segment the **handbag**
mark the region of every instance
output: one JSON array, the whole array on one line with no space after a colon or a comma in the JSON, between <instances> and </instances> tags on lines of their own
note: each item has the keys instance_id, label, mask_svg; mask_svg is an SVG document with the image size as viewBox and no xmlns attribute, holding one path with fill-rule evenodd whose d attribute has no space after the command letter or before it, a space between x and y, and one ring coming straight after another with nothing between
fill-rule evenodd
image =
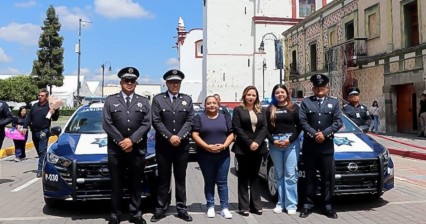
<instances>
[{"instance_id":1,"label":"handbag","mask_svg":"<svg viewBox=\"0 0 426 224\"><path fill-rule=\"evenodd\" d=\"M25 135L19 131L14 127L10 128L6 127L5 130L5 137L15 140L25 140Z\"/></svg>"}]
</instances>

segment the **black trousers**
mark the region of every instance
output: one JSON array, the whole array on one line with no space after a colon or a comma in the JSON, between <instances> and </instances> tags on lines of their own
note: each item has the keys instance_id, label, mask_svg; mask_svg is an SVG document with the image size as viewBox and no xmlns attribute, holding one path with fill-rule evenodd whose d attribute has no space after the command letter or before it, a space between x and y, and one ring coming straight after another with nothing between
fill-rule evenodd
<instances>
[{"instance_id":1,"label":"black trousers","mask_svg":"<svg viewBox=\"0 0 426 224\"><path fill-rule=\"evenodd\" d=\"M127 174L127 185L129 193L130 199L129 210L132 215L137 215L140 211L141 200L141 196L143 189L143 184L142 182L144 173L145 161L145 155L133 153L118 153L116 154L108 154L108 164L111 175L112 196L111 197L111 210L112 216L117 216L121 215L121 208L123 196L123 191L126 172L126 168L128 169Z\"/></svg>"},{"instance_id":2,"label":"black trousers","mask_svg":"<svg viewBox=\"0 0 426 224\"><path fill-rule=\"evenodd\" d=\"M237 159L239 168L238 173L238 195L239 211L257 211L262 210L262 204L260 194L259 176L258 175L262 158L262 155L241 155L235 154ZM249 192L249 186L250 188L250 195Z\"/></svg>"},{"instance_id":3,"label":"black trousers","mask_svg":"<svg viewBox=\"0 0 426 224\"><path fill-rule=\"evenodd\" d=\"M305 153L302 158L304 163L306 177L305 190L305 197L303 201L304 205L303 204L304 208L311 208L314 206L312 198L315 196L317 179L316 174L316 170L319 170L321 180L320 184L321 188L321 193L323 205L323 208L328 210L332 208L332 200L334 188L335 172L334 154L321 154Z\"/></svg>"},{"instance_id":4,"label":"black trousers","mask_svg":"<svg viewBox=\"0 0 426 224\"><path fill-rule=\"evenodd\" d=\"M169 145L157 144L156 147L156 158L158 166L158 180L157 203L157 210L161 210L161 212L165 212L169 203L169 196L171 176L172 168L175 181L175 185L176 207L178 212L187 210L186 201L186 172L188 161L189 155L189 151L184 150L185 146L181 146L177 148Z\"/></svg>"},{"instance_id":5,"label":"black trousers","mask_svg":"<svg viewBox=\"0 0 426 224\"><path fill-rule=\"evenodd\" d=\"M1 127L0 130L0 148L1 150L5 137L5 133L4 128L6 127Z\"/></svg>"}]
</instances>

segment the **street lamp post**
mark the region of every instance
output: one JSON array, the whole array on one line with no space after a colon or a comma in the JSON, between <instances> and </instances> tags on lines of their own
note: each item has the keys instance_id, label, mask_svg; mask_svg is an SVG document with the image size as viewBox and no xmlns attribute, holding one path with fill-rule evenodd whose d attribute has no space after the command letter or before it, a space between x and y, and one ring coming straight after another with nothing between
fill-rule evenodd
<instances>
[{"instance_id":1,"label":"street lamp post","mask_svg":"<svg viewBox=\"0 0 426 224\"><path fill-rule=\"evenodd\" d=\"M282 51L281 46L282 46L279 40L276 36L276 35L271 32L263 35L261 43L258 50L263 53L265 49L264 48L264 41L265 37L269 35L273 36L274 40L275 52L275 64L277 69L279 69L280 73L280 79L279 81L281 85L283 81L283 76L282 72L283 68L282 55Z\"/></svg>"},{"instance_id":2,"label":"street lamp post","mask_svg":"<svg viewBox=\"0 0 426 224\"><path fill-rule=\"evenodd\" d=\"M262 80L263 87L262 85L263 95L263 99L265 99L265 70L267 69L266 60L264 57L262 67L263 74L262 72L263 78L263 82Z\"/></svg>"},{"instance_id":3,"label":"street lamp post","mask_svg":"<svg viewBox=\"0 0 426 224\"><path fill-rule=\"evenodd\" d=\"M102 73L102 99L104 96L104 78L105 66L108 62L109 66L108 71L112 71L111 64L111 62L109 61L105 61L102 65L101 63Z\"/></svg>"},{"instance_id":4,"label":"street lamp post","mask_svg":"<svg viewBox=\"0 0 426 224\"><path fill-rule=\"evenodd\" d=\"M82 23L92 23L89 21L85 21L80 18L79 17L79 22L78 39L78 43L76 47L75 46L75 51L78 55L78 61L77 78L77 104L79 104L80 96L80 72L81 54L81 29Z\"/></svg>"}]
</instances>

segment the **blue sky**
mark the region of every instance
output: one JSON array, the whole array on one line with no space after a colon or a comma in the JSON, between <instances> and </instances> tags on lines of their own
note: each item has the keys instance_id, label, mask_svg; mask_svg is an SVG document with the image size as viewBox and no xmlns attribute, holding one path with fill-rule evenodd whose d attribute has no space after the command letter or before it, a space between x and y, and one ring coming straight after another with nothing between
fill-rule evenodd
<instances>
[{"instance_id":1,"label":"blue sky","mask_svg":"<svg viewBox=\"0 0 426 224\"><path fill-rule=\"evenodd\" d=\"M174 48L177 34L176 29L179 17L183 18L187 32L194 28L202 28L203 1L199 0L80 0L71 1L67 0L44 1L26 0L8 1L0 1L0 75L30 74L33 60L37 59L38 41L49 4L53 5L59 18L61 25L60 35L64 36L64 75L77 75L78 58L75 52L75 46L78 41L79 18L92 23L82 24L81 35L81 59L80 72L88 81L102 80L102 73L101 64L105 64L105 83L117 82L116 74L121 67L132 66L137 68L141 74L139 83L160 83L163 75L168 69L177 67L177 50ZM110 73L107 68L111 62L112 69Z\"/></svg>"}]
</instances>

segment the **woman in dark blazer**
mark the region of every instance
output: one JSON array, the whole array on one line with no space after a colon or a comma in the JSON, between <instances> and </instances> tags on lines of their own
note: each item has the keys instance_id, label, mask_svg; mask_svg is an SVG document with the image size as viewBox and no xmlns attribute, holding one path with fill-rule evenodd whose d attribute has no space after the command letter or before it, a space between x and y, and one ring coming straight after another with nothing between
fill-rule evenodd
<instances>
[{"instance_id":1,"label":"woman in dark blazer","mask_svg":"<svg viewBox=\"0 0 426 224\"><path fill-rule=\"evenodd\" d=\"M252 86L249 86L244 89L241 101L241 105L234 109L232 121L234 134L236 137L232 150L235 154L239 165L238 178L238 198L240 214L244 216L248 216L250 212L260 215L262 214L262 207L260 195L258 171L259 172L262 156L267 153L267 147L265 141L267 133L267 123L266 118L260 106L259 96L256 87ZM250 186L250 196L248 192Z\"/></svg>"}]
</instances>

